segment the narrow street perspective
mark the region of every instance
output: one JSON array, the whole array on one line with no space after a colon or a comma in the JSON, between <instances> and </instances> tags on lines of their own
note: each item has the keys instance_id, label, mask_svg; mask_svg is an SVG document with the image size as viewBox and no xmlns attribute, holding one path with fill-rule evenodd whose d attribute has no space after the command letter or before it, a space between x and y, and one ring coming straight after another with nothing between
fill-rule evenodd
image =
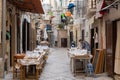
<instances>
[{"instance_id":1,"label":"narrow street perspective","mask_svg":"<svg viewBox=\"0 0 120 80\"><path fill-rule=\"evenodd\" d=\"M71 72L70 65L70 60L67 53L67 48L52 48L48 57L47 61L43 70L40 76L39 75L39 80L112 80L112 78L107 76L105 73L97 75L95 75L91 77L88 76L88 77L83 73L77 73L76 77L75 75L74 77L74 73ZM6 76L5 80L12 80L12 74L11 72ZM31 78L25 80L36 80L32 78L30 79ZM19 79L14 79L17 80Z\"/></svg>"},{"instance_id":2,"label":"narrow street perspective","mask_svg":"<svg viewBox=\"0 0 120 80\"><path fill-rule=\"evenodd\" d=\"M120 80L120 35L120 0L0 0L0 80Z\"/></svg>"}]
</instances>

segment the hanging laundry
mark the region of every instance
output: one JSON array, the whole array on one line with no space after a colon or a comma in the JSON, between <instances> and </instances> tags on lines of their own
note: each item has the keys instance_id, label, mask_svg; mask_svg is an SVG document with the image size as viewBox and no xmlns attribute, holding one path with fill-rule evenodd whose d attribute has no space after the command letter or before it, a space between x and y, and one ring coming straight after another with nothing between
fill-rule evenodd
<instances>
[{"instance_id":1,"label":"hanging laundry","mask_svg":"<svg viewBox=\"0 0 120 80\"><path fill-rule=\"evenodd\" d=\"M65 14L63 12L61 15L61 18L64 18L65 16Z\"/></svg>"},{"instance_id":2,"label":"hanging laundry","mask_svg":"<svg viewBox=\"0 0 120 80\"><path fill-rule=\"evenodd\" d=\"M72 16L71 12L69 11L68 10L65 14L65 16L70 16L68 17Z\"/></svg>"},{"instance_id":3,"label":"hanging laundry","mask_svg":"<svg viewBox=\"0 0 120 80\"><path fill-rule=\"evenodd\" d=\"M62 13L61 16L61 22L65 23L67 20L67 19L64 13Z\"/></svg>"},{"instance_id":4,"label":"hanging laundry","mask_svg":"<svg viewBox=\"0 0 120 80\"><path fill-rule=\"evenodd\" d=\"M73 8L74 7L76 6L72 3L69 3L68 8L69 9Z\"/></svg>"},{"instance_id":5,"label":"hanging laundry","mask_svg":"<svg viewBox=\"0 0 120 80\"><path fill-rule=\"evenodd\" d=\"M48 36L46 29L45 27L44 29L44 40L47 40Z\"/></svg>"},{"instance_id":6,"label":"hanging laundry","mask_svg":"<svg viewBox=\"0 0 120 80\"><path fill-rule=\"evenodd\" d=\"M73 2L72 4L71 0L68 6L68 11L70 11L73 15L73 9L75 6Z\"/></svg>"},{"instance_id":7,"label":"hanging laundry","mask_svg":"<svg viewBox=\"0 0 120 80\"><path fill-rule=\"evenodd\" d=\"M46 27L47 32L49 30L51 30L51 25L47 24Z\"/></svg>"}]
</instances>

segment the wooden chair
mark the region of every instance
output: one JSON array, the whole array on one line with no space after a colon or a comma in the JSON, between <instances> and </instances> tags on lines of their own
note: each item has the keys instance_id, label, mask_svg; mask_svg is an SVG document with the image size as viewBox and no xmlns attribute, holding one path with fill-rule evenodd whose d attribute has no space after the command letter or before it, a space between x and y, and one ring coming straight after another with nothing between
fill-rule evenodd
<instances>
[{"instance_id":1,"label":"wooden chair","mask_svg":"<svg viewBox=\"0 0 120 80\"><path fill-rule=\"evenodd\" d=\"M42 71L42 70L44 63L44 55L42 55L39 59L39 63L40 64L36 65L36 80L38 80L39 76Z\"/></svg>"},{"instance_id":2,"label":"wooden chair","mask_svg":"<svg viewBox=\"0 0 120 80\"><path fill-rule=\"evenodd\" d=\"M37 66L36 64L36 80L40 80L38 79L40 74L40 73L42 70L42 64L38 64Z\"/></svg>"},{"instance_id":3,"label":"wooden chair","mask_svg":"<svg viewBox=\"0 0 120 80\"><path fill-rule=\"evenodd\" d=\"M23 59L25 55L26 54L15 54L14 57L13 70L13 79L16 77L17 77L18 74L16 73L20 73L20 77L22 77L22 72L21 74L20 70L22 67L18 60L21 59ZM16 75L17 76L15 76L15 75Z\"/></svg>"}]
</instances>

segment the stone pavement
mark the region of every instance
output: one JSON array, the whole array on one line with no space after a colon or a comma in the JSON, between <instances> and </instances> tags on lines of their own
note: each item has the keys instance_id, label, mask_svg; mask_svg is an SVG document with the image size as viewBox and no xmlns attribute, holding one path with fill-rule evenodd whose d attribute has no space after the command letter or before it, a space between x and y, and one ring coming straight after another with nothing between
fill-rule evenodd
<instances>
[{"instance_id":1,"label":"stone pavement","mask_svg":"<svg viewBox=\"0 0 120 80\"><path fill-rule=\"evenodd\" d=\"M83 74L78 74L75 78L74 75L71 73L70 68L70 63L69 59L67 55L67 49L65 48L53 48L52 50L51 48L51 53L50 53L46 64L41 75L40 76L39 80L113 80L113 79L109 77L105 74L100 74L93 77L85 77L85 75ZM10 74L5 76L7 77L3 80L12 80L12 73L11 72ZM20 79L16 79L14 80L18 80ZM34 79L29 79L32 80Z\"/></svg>"},{"instance_id":2,"label":"stone pavement","mask_svg":"<svg viewBox=\"0 0 120 80\"><path fill-rule=\"evenodd\" d=\"M85 77L85 75L83 74L77 75L75 78L74 75L71 73L70 68L70 63L69 59L67 55L67 49L63 48L54 48L54 51L53 49L51 54L50 54L44 69L40 77L40 80L112 80L109 76L108 78L106 74L95 75L97 76L94 77Z\"/></svg>"}]
</instances>

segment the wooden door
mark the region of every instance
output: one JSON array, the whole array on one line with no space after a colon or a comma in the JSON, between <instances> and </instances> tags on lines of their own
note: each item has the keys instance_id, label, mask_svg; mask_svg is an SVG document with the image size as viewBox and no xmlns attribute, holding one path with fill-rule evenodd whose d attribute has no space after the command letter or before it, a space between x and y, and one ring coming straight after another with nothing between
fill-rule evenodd
<instances>
[{"instance_id":1,"label":"wooden door","mask_svg":"<svg viewBox=\"0 0 120 80\"><path fill-rule=\"evenodd\" d=\"M61 47L67 47L67 38L61 38Z\"/></svg>"},{"instance_id":2,"label":"wooden door","mask_svg":"<svg viewBox=\"0 0 120 80\"><path fill-rule=\"evenodd\" d=\"M115 46L116 42L116 23L115 22L107 21L106 24L106 59L105 57L106 70L105 68L106 72L110 75L113 75L114 73L114 62L115 52L115 48L116 44Z\"/></svg>"}]
</instances>

